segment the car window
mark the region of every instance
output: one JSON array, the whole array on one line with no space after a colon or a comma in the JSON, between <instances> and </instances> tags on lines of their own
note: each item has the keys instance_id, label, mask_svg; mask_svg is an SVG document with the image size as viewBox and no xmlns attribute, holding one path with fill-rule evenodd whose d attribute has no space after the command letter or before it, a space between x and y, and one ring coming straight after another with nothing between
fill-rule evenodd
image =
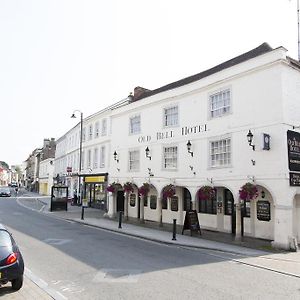
<instances>
[{"instance_id":1,"label":"car window","mask_svg":"<svg viewBox=\"0 0 300 300\"><path fill-rule=\"evenodd\" d=\"M8 232L4 231L5 230L0 230L0 246L11 246L12 242L11 243L11 238Z\"/></svg>"}]
</instances>

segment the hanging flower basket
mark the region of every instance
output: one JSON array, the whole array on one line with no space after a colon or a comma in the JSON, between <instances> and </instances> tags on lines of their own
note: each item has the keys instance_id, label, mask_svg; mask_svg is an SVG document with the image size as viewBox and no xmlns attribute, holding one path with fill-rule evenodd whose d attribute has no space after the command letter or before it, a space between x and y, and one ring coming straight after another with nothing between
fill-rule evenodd
<instances>
[{"instance_id":1,"label":"hanging flower basket","mask_svg":"<svg viewBox=\"0 0 300 300\"><path fill-rule=\"evenodd\" d=\"M210 186L202 186L199 190L198 192L198 196L199 200L212 200L216 195L216 189Z\"/></svg>"},{"instance_id":2,"label":"hanging flower basket","mask_svg":"<svg viewBox=\"0 0 300 300\"><path fill-rule=\"evenodd\" d=\"M126 182L123 186L124 192L128 194L131 193L135 192L134 191L134 188L132 183L130 182Z\"/></svg>"},{"instance_id":3,"label":"hanging flower basket","mask_svg":"<svg viewBox=\"0 0 300 300\"><path fill-rule=\"evenodd\" d=\"M245 184L244 184L239 191L239 195L240 199L245 200L252 200L258 197L258 191L257 186L249 182Z\"/></svg>"},{"instance_id":4,"label":"hanging flower basket","mask_svg":"<svg viewBox=\"0 0 300 300\"><path fill-rule=\"evenodd\" d=\"M109 184L106 189L108 193L109 192L114 193L116 190L116 185L118 185L114 182L110 184Z\"/></svg>"},{"instance_id":5,"label":"hanging flower basket","mask_svg":"<svg viewBox=\"0 0 300 300\"><path fill-rule=\"evenodd\" d=\"M144 196L146 196L148 193L150 189L150 185L147 183L143 183L143 184L138 190L139 195Z\"/></svg>"},{"instance_id":6,"label":"hanging flower basket","mask_svg":"<svg viewBox=\"0 0 300 300\"><path fill-rule=\"evenodd\" d=\"M176 187L172 184L170 184L166 186L163 191L163 197L168 198L169 198L173 197L176 193Z\"/></svg>"}]
</instances>

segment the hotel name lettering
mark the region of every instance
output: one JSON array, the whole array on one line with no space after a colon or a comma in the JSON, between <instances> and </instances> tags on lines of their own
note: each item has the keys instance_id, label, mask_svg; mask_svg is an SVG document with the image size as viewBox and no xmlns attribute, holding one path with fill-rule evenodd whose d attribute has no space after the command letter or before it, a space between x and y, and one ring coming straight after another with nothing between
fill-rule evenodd
<instances>
[{"instance_id":1,"label":"hotel name lettering","mask_svg":"<svg viewBox=\"0 0 300 300\"><path fill-rule=\"evenodd\" d=\"M155 137L157 141L167 139L173 138L179 134L182 136L185 136L197 134L208 131L207 130L207 124L203 124L203 125L190 126L186 126L182 127L181 128L179 132L173 130L158 132L156 133ZM139 136L137 140L138 140L139 143L149 142L152 140L152 136L148 135L144 136Z\"/></svg>"}]
</instances>

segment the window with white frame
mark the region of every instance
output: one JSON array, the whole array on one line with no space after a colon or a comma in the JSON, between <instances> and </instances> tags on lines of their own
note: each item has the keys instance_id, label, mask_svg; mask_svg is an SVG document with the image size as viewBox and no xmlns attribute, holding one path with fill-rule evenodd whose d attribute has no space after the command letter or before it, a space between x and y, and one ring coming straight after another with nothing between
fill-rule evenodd
<instances>
[{"instance_id":1,"label":"window with white frame","mask_svg":"<svg viewBox=\"0 0 300 300\"><path fill-rule=\"evenodd\" d=\"M229 113L230 111L230 89L226 89L226 90L221 91L212 95L210 95L210 114L211 118L218 117Z\"/></svg>"},{"instance_id":2,"label":"window with white frame","mask_svg":"<svg viewBox=\"0 0 300 300\"><path fill-rule=\"evenodd\" d=\"M164 109L164 126L166 127L170 126L174 126L178 125L178 106L172 106L174 107L169 107Z\"/></svg>"},{"instance_id":3,"label":"window with white frame","mask_svg":"<svg viewBox=\"0 0 300 300\"><path fill-rule=\"evenodd\" d=\"M89 126L89 140L92 140L93 132L93 127L91 123Z\"/></svg>"},{"instance_id":4,"label":"window with white frame","mask_svg":"<svg viewBox=\"0 0 300 300\"><path fill-rule=\"evenodd\" d=\"M173 170L177 169L177 157L178 151L177 146L174 146L170 147L164 147L163 150L163 168L166 169Z\"/></svg>"},{"instance_id":5,"label":"window with white frame","mask_svg":"<svg viewBox=\"0 0 300 300\"><path fill-rule=\"evenodd\" d=\"M93 164L93 168L96 168L94 169L98 168L98 148L94 148L94 157Z\"/></svg>"},{"instance_id":6,"label":"window with white frame","mask_svg":"<svg viewBox=\"0 0 300 300\"><path fill-rule=\"evenodd\" d=\"M231 163L231 139L229 138L219 140L210 142L210 166L213 167L225 167L230 165Z\"/></svg>"},{"instance_id":7,"label":"window with white frame","mask_svg":"<svg viewBox=\"0 0 300 300\"><path fill-rule=\"evenodd\" d=\"M96 122L95 125L95 138L98 138L99 136L99 122Z\"/></svg>"},{"instance_id":8,"label":"window with white frame","mask_svg":"<svg viewBox=\"0 0 300 300\"><path fill-rule=\"evenodd\" d=\"M82 141L84 142L86 139L86 128L83 128L82 131Z\"/></svg>"},{"instance_id":9,"label":"window with white frame","mask_svg":"<svg viewBox=\"0 0 300 300\"><path fill-rule=\"evenodd\" d=\"M129 151L129 171L138 171L140 167L140 151L138 150L132 150L134 151Z\"/></svg>"},{"instance_id":10,"label":"window with white frame","mask_svg":"<svg viewBox=\"0 0 300 300\"><path fill-rule=\"evenodd\" d=\"M103 119L102 122L102 131L101 132L102 136L106 136L107 134L107 119Z\"/></svg>"},{"instance_id":11,"label":"window with white frame","mask_svg":"<svg viewBox=\"0 0 300 300\"><path fill-rule=\"evenodd\" d=\"M89 148L87 155L87 168L90 168L91 166L91 151Z\"/></svg>"},{"instance_id":12,"label":"window with white frame","mask_svg":"<svg viewBox=\"0 0 300 300\"><path fill-rule=\"evenodd\" d=\"M106 157L105 150L106 150L105 146L101 146L100 159L100 168L104 168L105 166L105 155Z\"/></svg>"},{"instance_id":13,"label":"window with white frame","mask_svg":"<svg viewBox=\"0 0 300 300\"><path fill-rule=\"evenodd\" d=\"M130 118L130 130L129 128L130 134L139 134L141 131L141 122L140 115L136 115L136 116Z\"/></svg>"}]
</instances>

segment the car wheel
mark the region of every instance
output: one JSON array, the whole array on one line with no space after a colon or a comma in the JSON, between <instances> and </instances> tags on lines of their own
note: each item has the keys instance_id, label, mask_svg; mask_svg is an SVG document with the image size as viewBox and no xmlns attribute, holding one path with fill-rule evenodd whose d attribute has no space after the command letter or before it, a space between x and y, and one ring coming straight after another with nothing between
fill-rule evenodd
<instances>
[{"instance_id":1,"label":"car wheel","mask_svg":"<svg viewBox=\"0 0 300 300\"><path fill-rule=\"evenodd\" d=\"M19 277L19 278L12 280L11 284L12 282L12 289L16 291L20 289L22 287L23 283L23 276Z\"/></svg>"}]
</instances>

